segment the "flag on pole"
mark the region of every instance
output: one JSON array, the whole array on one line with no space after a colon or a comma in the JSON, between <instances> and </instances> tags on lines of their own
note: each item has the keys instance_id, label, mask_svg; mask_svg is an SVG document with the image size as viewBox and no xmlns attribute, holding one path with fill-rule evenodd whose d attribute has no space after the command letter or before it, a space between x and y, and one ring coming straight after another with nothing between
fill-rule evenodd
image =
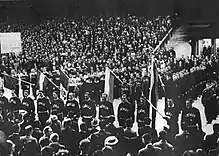
<instances>
[{"instance_id":1,"label":"flag on pole","mask_svg":"<svg viewBox=\"0 0 219 156\"><path fill-rule=\"evenodd\" d=\"M16 90L17 88L18 83L18 79L9 75L5 74L4 75L4 87L9 89L12 90Z\"/></svg>"},{"instance_id":2,"label":"flag on pole","mask_svg":"<svg viewBox=\"0 0 219 156\"><path fill-rule=\"evenodd\" d=\"M159 98L158 90L159 84L159 78L158 73L154 59L153 57L152 59L151 70L150 81L150 85L149 100L151 103L152 105L153 103L154 108L157 108L157 102ZM149 118L150 117L152 121L152 127L155 128L156 111L150 104Z\"/></svg>"},{"instance_id":3,"label":"flag on pole","mask_svg":"<svg viewBox=\"0 0 219 156\"><path fill-rule=\"evenodd\" d=\"M105 84L104 91L108 96L108 100L109 102L113 102L114 98L114 86L116 78L118 81L119 79L120 84L121 83L123 82L112 72L114 71L112 71L107 67L106 66L105 75Z\"/></svg>"},{"instance_id":4,"label":"flag on pole","mask_svg":"<svg viewBox=\"0 0 219 156\"><path fill-rule=\"evenodd\" d=\"M40 90L44 90L44 86L45 86L44 82L45 78L45 73L44 75L41 71L37 70L37 88Z\"/></svg>"},{"instance_id":5,"label":"flag on pole","mask_svg":"<svg viewBox=\"0 0 219 156\"><path fill-rule=\"evenodd\" d=\"M22 84L21 79L21 75L19 75L18 83L19 85L19 98L22 99L23 97L22 85L20 84Z\"/></svg>"},{"instance_id":6,"label":"flag on pole","mask_svg":"<svg viewBox=\"0 0 219 156\"><path fill-rule=\"evenodd\" d=\"M60 88L51 81L45 74L38 70L37 73L37 85L39 90L42 90L46 93L44 94L50 98L52 98L52 93L55 89L60 90Z\"/></svg>"},{"instance_id":7,"label":"flag on pole","mask_svg":"<svg viewBox=\"0 0 219 156\"><path fill-rule=\"evenodd\" d=\"M60 81L63 86L65 89L66 90L68 90L69 82L69 78L60 68Z\"/></svg>"}]
</instances>

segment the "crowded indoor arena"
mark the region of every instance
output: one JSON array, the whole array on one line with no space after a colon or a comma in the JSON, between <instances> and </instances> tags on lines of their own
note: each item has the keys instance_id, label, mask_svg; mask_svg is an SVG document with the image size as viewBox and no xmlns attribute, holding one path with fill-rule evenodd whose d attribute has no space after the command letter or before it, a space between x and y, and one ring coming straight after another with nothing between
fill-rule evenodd
<instances>
[{"instance_id":1,"label":"crowded indoor arena","mask_svg":"<svg viewBox=\"0 0 219 156\"><path fill-rule=\"evenodd\" d=\"M0 0L0 7L0 146L0 156L219 156L219 39L218 22L219 16L219 3L215 0L210 4L205 0L134 0L22 0Z\"/></svg>"}]
</instances>

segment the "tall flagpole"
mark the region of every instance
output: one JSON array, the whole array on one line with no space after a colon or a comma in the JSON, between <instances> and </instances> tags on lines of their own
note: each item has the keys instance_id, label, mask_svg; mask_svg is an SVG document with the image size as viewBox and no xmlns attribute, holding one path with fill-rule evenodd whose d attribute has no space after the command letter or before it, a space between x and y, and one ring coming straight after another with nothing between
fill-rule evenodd
<instances>
[{"instance_id":1,"label":"tall flagpole","mask_svg":"<svg viewBox=\"0 0 219 156\"><path fill-rule=\"evenodd\" d=\"M154 78L153 80L154 74L155 74L153 68L154 70L154 59L152 55L152 59L151 63L152 61L151 66L150 78L150 82L149 97L149 102L152 103L152 90L154 83ZM153 109L152 105L154 104L150 105L149 113L149 117L152 121L152 115Z\"/></svg>"}]
</instances>

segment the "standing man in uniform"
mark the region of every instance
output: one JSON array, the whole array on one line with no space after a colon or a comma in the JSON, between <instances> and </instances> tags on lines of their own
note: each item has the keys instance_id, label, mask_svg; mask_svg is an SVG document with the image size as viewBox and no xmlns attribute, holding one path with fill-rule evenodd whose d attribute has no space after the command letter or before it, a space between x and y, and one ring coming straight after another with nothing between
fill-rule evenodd
<instances>
[{"instance_id":1,"label":"standing man in uniform","mask_svg":"<svg viewBox=\"0 0 219 156\"><path fill-rule=\"evenodd\" d=\"M168 132L170 133L167 133L171 135L170 136L168 135L170 140L168 141L173 141L175 137L175 135L179 133L178 118L179 112L172 99L167 99L167 103L165 107L165 115L167 115L163 118L167 121L167 123L169 126Z\"/></svg>"},{"instance_id":2,"label":"standing man in uniform","mask_svg":"<svg viewBox=\"0 0 219 156\"><path fill-rule=\"evenodd\" d=\"M196 127L197 127L198 130L202 130L202 127L200 114L199 110L196 108L192 107L192 99L190 98L186 100L186 107L182 112L181 126L183 123L187 123L187 124L189 128Z\"/></svg>"},{"instance_id":3,"label":"standing man in uniform","mask_svg":"<svg viewBox=\"0 0 219 156\"><path fill-rule=\"evenodd\" d=\"M22 109L26 111L27 111L28 115L29 114L31 121L34 121L35 117L35 109L34 100L31 98L30 97L29 90L27 89L26 88L23 92L24 99L23 97L22 102Z\"/></svg>"},{"instance_id":4,"label":"standing man in uniform","mask_svg":"<svg viewBox=\"0 0 219 156\"><path fill-rule=\"evenodd\" d=\"M59 98L58 93L59 92L55 90L54 92L53 90L53 99L51 103L51 107L52 115L58 115L56 116L63 115L64 109L64 104L63 100Z\"/></svg>"},{"instance_id":5,"label":"standing man in uniform","mask_svg":"<svg viewBox=\"0 0 219 156\"><path fill-rule=\"evenodd\" d=\"M205 113L208 125L209 124L211 123L213 119L215 119L218 114L217 109L217 102L214 86L214 84L210 82L207 82L206 84L206 88L203 90L202 95L202 104L204 105L205 109Z\"/></svg>"},{"instance_id":6,"label":"standing man in uniform","mask_svg":"<svg viewBox=\"0 0 219 156\"><path fill-rule=\"evenodd\" d=\"M31 85L31 88L29 89L31 89L35 99L36 99L37 95L36 94L36 89L37 83L36 85L37 80L37 73L35 69L33 68L32 67L30 74L29 73L30 77L30 81L32 84L36 84L35 85Z\"/></svg>"},{"instance_id":7,"label":"standing man in uniform","mask_svg":"<svg viewBox=\"0 0 219 156\"><path fill-rule=\"evenodd\" d=\"M138 127L144 127L145 125L145 118L148 117L149 117L149 104L146 99L142 96L141 95L140 100L137 104L137 119Z\"/></svg>"},{"instance_id":8,"label":"standing man in uniform","mask_svg":"<svg viewBox=\"0 0 219 156\"><path fill-rule=\"evenodd\" d=\"M104 119L106 121L106 125L110 123L113 117L115 122L115 119L113 105L111 102L107 101L107 94L105 93L102 94L102 99L99 105L99 118L100 120Z\"/></svg>"},{"instance_id":9,"label":"standing man in uniform","mask_svg":"<svg viewBox=\"0 0 219 156\"><path fill-rule=\"evenodd\" d=\"M18 112L21 108L21 101L16 94L16 90L12 90L11 94L12 96L9 100L9 111L16 113L18 113Z\"/></svg>"},{"instance_id":10,"label":"standing man in uniform","mask_svg":"<svg viewBox=\"0 0 219 156\"><path fill-rule=\"evenodd\" d=\"M81 113L82 121L83 121L88 125L86 126L91 127L91 122L96 116L96 105L94 101L92 100L91 99L89 92L86 92L84 96L84 99L81 104Z\"/></svg>"},{"instance_id":11,"label":"standing man in uniform","mask_svg":"<svg viewBox=\"0 0 219 156\"><path fill-rule=\"evenodd\" d=\"M191 136L191 147L189 148L194 149L200 148L202 147L204 142L203 141L204 135L205 135L203 131L202 132L202 127L200 113L198 109L193 107L192 106L192 98L191 100L190 98L186 100L186 107L182 112L181 126L187 124L187 130Z\"/></svg>"},{"instance_id":12,"label":"standing man in uniform","mask_svg":"<svg viewBox=\"0 0 219 156\"><path fill-rule=\"evenodd\" d=\"M118 117L117 117L119 122L119 126L124 127L125 127L125 122L127 118L131 118L133 123L134 121L134 112L133 107L129 101L127 100L126 95L127 94L123 94L121 100L122 100L119 106L118 111Z\"/></svg>"},{"instance_id":13,"label":"standing man in uniform","mask_svg":"<svg viewBox=\"0 0 219 156\"><path fill-rule=\"evenodd\" d=\"M37 112L39 120L41 121L42 127L45 127L46 123L47 119L48 120L50 116L50 102L49 98L45 97L44 92L45 91L40 90L38 94L37 105Z\"/></svg>"},{"instance_id":14,"label":"standing man in uniform","mask_svg":"<svg viewBox=\"0 0 219 156\"><path fill-rule=\"evenodd\" d=\"M9 103L8 100L4 95L4 89L2 88L0 88L0 114L2 114L4 118L5 116L6 118Z\"/></svg>"},{"instance_id":15,"label":"standing man in uniform","mask_svg":"<svg viewBox=\"0 0 219 156\"><path fill-rule=\"evenodd\" d=\"M79 101L76 97L76 93L72 91L69 91L68 95L67 96L67 100L66 102L64 114L66 114L63 116L67 116L70 112L72 112L75 120L78 121L78 120L80 116L80 110Z\"/></svg>"}]
</instances>

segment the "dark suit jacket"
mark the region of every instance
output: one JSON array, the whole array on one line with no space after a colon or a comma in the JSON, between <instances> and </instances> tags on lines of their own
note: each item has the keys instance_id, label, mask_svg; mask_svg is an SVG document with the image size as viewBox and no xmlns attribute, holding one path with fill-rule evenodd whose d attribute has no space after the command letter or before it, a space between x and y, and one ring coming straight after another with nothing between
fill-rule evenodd
<instances>
[{"instance_id":1,"label":"dark suit jacket","mask_svg":"<svg viewBox=\"0 0 219 156\"><path fill-rule=\"evenodd\" d=\"M148 144L148 145L145 146L147 147L143 147L145 148L139 150L138 155L139 156L161 156L161 148L153 146L152 144Z\"/></svg>"},{"instance_id":2,"label":"dark suit jacket","mask_svg":"<svg viewBox=\"0 0 219 156\"><path fill-rule=\"evenodd\" d=\"M219 147L216 148L209 151L208 156L218 156L219 154Z\"/></svg>"}]
</instances>

